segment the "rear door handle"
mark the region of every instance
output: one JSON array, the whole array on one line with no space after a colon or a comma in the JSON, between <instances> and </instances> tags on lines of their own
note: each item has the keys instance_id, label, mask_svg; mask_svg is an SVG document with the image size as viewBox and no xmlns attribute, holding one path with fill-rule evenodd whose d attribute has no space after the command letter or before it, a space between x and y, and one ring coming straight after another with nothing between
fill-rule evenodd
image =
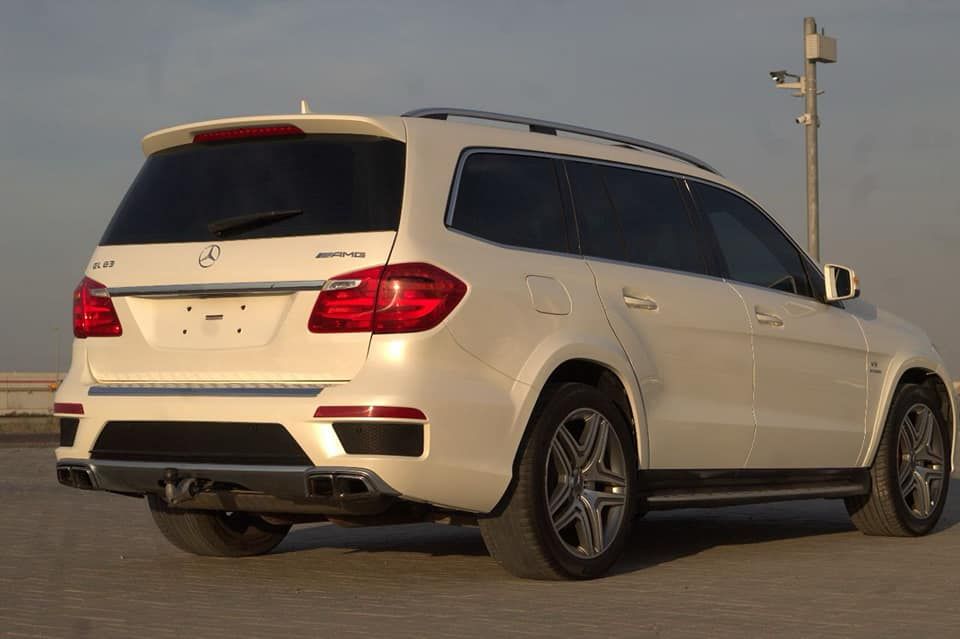
<instances>
[{"instance_id":1,"label":"rear door handle","mask_svg":"<svg viewBox=\"0 0 960 639\"><path fill-rule=\"evenodd\" d=\"M624 293L623 297L626 307L653 311L658 310L659 307L656 301L648 297L637 297Z\"/></svg>"},{"instance_id":2,"label":"rear door handle","mask_svg":"<svg viewBox=\"0 0 960 639\"><path fill-rule=\"evenodd\" d=\"M782 318L774 314L763 312L759 310L756 310L756 317L759 323L776 327L782 327L784 324Z\"/></svg>"}]
</instances>

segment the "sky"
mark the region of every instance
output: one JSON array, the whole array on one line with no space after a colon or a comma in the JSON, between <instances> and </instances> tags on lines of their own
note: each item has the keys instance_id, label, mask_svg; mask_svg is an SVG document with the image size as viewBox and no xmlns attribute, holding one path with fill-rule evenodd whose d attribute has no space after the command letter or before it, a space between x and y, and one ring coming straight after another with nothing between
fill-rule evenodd
<instances>
[{"instance_id":1,"label":"sky","mask_svg":"<svg viewBox=\"0 0 960 639\"><path fill-rule=\"evenodd\" d=\"M672 0L668 2L459 1L241 2L134 2L0 0L0 329L0 370L52 370L69 359L71 294L111 214L143 161L139 139L153 130L180 123L223 116L295 112L302 97L318 112L397 114L420 106L459 106L522 114L620 132L684 150L705 159L758 200L805 245L805 188L803 128L794 123L803 101L773 87L768 70L802 71L802 17L810 14L838 41L839 63L819 66L820 110L822 258L856 268L866 298L922 327L930 334L956 375L960 370L957 280L960 240L960 127L960 3L953 0Z\"/></svg>"}]
</instances>

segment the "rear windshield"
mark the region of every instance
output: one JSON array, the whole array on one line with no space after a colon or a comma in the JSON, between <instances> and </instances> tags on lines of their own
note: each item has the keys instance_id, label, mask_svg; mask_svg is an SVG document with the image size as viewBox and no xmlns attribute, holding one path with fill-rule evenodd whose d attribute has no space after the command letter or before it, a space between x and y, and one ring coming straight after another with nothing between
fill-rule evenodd
<instances>
[{"instance_id":1,"label":"rear windshield","mask_svg":"<svg viewBox=\"0 0 960 639\"><path fill-rule=\"evenodd\" d=\"M404 172L404 144L394 140L358 135L316 135L293 138L185 145L150 155L119 206L101 241L101 245L138 244L205 241L216 239L243 239L396 230L399 222ZM265 216L280 213L267 223L235 227L227 236L215 234L218 223L245 216Z\"/></svg>"}]
</instances>

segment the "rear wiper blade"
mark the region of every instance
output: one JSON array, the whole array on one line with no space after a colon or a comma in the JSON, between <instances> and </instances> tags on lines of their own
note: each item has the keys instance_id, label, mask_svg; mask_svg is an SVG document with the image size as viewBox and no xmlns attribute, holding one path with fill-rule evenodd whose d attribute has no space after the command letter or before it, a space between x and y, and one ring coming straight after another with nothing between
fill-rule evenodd
<instances>
[{"instance_id":1,"label":"rear wiper blade","mask_svg":"<svg viewBox=\"0 0 960 639\"><path fill-rule=\"evenodd\" d=\"M234 235L265 226L303 214L303 209L290 209L286 210L265 211L220 219L210 222L207 226L208 230L217 237L225 237L229 235Z\"/></svg>"}]
</instances>

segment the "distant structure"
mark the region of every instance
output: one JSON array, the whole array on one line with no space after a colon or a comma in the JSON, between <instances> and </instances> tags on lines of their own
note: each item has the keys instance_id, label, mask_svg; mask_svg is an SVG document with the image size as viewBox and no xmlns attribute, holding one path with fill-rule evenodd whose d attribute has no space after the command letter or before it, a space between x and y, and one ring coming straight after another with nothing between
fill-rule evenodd
<instances>
[{"instance_id":1,"label":"distant structure","mask_svg":"<svg viewBox=\"0 0 960 639\"><path fill-rule=\"evenodd\" d=\"M0 417L29 416L49 415L52 411L53 394L58 384L57 375L51 372L0 372Z\"/></svg>"}]
</instances>

